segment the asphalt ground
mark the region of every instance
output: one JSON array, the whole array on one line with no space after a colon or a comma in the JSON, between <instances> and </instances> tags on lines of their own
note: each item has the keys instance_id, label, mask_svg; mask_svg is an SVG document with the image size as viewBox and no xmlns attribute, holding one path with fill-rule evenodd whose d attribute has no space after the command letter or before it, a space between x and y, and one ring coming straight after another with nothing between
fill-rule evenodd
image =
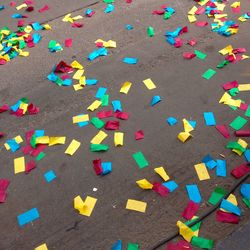
<instances>
[{"instance_id":1,"label":"asphalt ground","mask_svg":"<svg viewBox=\"0 0 250 250\"><path fill-rule=\"evenodd\" d=\"M219 134L214 127L208 127L204 124L203 112L209 111L214 112L218 124L228 124L239 115L244 116L242 111L233 111L218 102L223 92L220 84L237 79L239 83L249 83L249 60L226 66L208 81L200 76L210 67L214 68L224 57L217 52L228 45L246 48L249 54L250 46L249 23L240 23L239 34L226 38L212 32L209 26L201 28L188 23L187 12L194 5L194 1L153 1L137 0L130 4L120 1L115 3L116 10L110 14L104 14L105 3L99 2L91 7L97 12L93 17L83 19L84 27L77 29L72 28L69 23L62 22L62 15L72 12L72 16L84 13L85 6L96 1L41 1L34 6L41 7L46 3L50 6L50 10L41 14L31 13L28 22L33 21L45 22L50 20L52 31L41 31L42 41L30 50L30 56L26 58L19 57L1 67L0 99L1 103L13 104L22 97L26 97L41 109L39 114L20 118L4 113L0 115L0 130L7 133L6 137L0 141L0 177L11 180L6 203L0 205L0 249L32 249L45 241L49 249L109 249L117 239L122 239L124 243L133 242L140 244L141 249L147 249L176 230L176 221L181 219L181 214L189 200L184 185L195 183L199 185L203 200L198 216L207 211L211 207L206 202L216 185L229 189L237 181L229 175L230 170L244 162L243 157L239 157L225 148L228 141ZM130 113L129 121L121 121L121 131L125 133L124 146L118 148L113 146L113 132L108 132L109 136L104 142L111 146L107 153L90 153L89 148L90 141L97 131L92 125L80 128L72 124L72 116L86 112L86 108L94 101L98 87L107 87L111 100L120 99L124 110ZM67 136L66 145L45 148L46 157L38 163L37 168L28 175L22 174L15 175L13 169L13 159L23 155L20 150L13 154L4 149L4 141L19 134L24 138L25 132L32 129L44 129L49 136ZM87 87L76 93L72 87L60 87L50 82L46 78L53 66L62 60L70 64L75 59L84 65L87 78L95 78L99 80L98 86ZM203 222L199 236L217 241L222 240L243 225L249 220L249 212L241 201L238 189L235 193L243 212L240 225L217 223L213 214ZM153 168L161 165L165 167L170 177L179 184L179 189L164 199L155 193L142 190L135 185L136 180L146 178L152 181L162 181L154 172ZM208 54L204 62L196 58L189 61L183 59L182 53L193 49L186 44L178 50L166 43L164 33L185 25L189 26L189 32L181 36L186 41L195 37L198 41L196 49ZM193 167L208 153L215 158L220 158L220 154L224 154L228 165L228 178L217 178L214 172L210 171L211 180L199 182ZM93 213L89 218L79 215L73 207L73 198L78 195L84 197L88 195L99 198ZM109 51L109 55L91 62L87 61L87 55L96 49L94 41L99 38L106 40L116 40L118 47ZM182 118L197 120L197 126L190 141L183 144L177 138L178 133L183 130ZM105 177L97 177L92 168L92 161L97 158L113 162L113 172ZM40 213L40 219L20 229L16 216L36 206ZM57 53L50 53L47 47L50 40L55 38L62 46L66 38L73 38L73 46ZM145 214L124 209L128 198L148 202L147 210ZM167 4L176 10L176 14L166 21L160 16L151 15L152 10L157 9L163 4ZM12 20L13 9L7 8L0 15L0 27L7 25L15 31L16 21ZM140 170L131 156L141 150L151 166ZM63 153L73 138L83 143L75 155L71 157ZM51 168L56 172L57 179L49 184L44 180L43 174ZM120 87L126 81L131 81L133 85L128 95L119 94ZM142 82L145 78L152 78L158 88L150 91L146 89ZM135 65L127 65L122 62L123 57L137 57L140 61ZM161 95L162 101L156 107L150 107L150 101L153 95ZM175 127L169 127L165 121L168 116L175 116L179 121ZM140 129L144 130L145 138L140 141L134 141L134 132ZM153 26L156 33L152 39L147 36L147 26ZM249 104L250 98L246 91L237 95ZM249 11L250 3L242 0L242 13ZM232 17L237 17L228 6L225 12ZM129 31L124 28L127 23L133 25L134 29ZM94 186L99 191L93 192ZM244 128L249 128L249 122Z\"/></svg>"}]
</instances>

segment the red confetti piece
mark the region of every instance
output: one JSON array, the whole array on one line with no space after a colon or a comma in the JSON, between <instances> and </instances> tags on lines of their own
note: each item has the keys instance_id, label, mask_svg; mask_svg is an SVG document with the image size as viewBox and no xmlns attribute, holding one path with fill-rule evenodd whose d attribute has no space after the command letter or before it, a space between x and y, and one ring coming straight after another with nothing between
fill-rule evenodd
<instances>
[{"instance_id":1,"label":"red confetti piece","mask_svg":"<svg viewBox=\"0 0 250 250\"><path fill-rule=\"evenodd\" d=\"M144 138L144 134L143 130L140 130L136 132L135 135L135 140L140 140Z\"/></svg>"},{"instance_id":2,"label":"red confetti piece","mask_svg":"<svg viewBox=\"0 0 250 250\"><path fill-rule=\"evenodd\" d=\"M107 110L109 111L101 111L96 114L99 119L108 118L113 116L113 114L112 110Z\"/></svg>"},{"instance_id":3,"label":"red confetti piece","mask_svg":"<svg viewBox=\"0 0 250 250\"><path fill-rule=\"evenodd\" d=\"M200 207L200 204L198 203L192 202L194 201L189 201L188 204L184 210L182 214L182 217L188 220L192 219L192 217L196 214Z\"/></svg>"},{"instance_id":4,"label":"red confetti piece","mask_svg":"<svg viewBox=\"0 0 250 250\"><path fill-rule=\"evenodd\" d=\"M224 90L229 90L233 88L237 88L239 85L237 81L235 79L234 81L226 83L225 82L222 86Z\"/></svg>"},{"instance_id":5,"label":"red confetti piece","mask_svg":"<svg viewBox=\"0 0 250 250\"><path fill-rule=\"evenodd\" d=\"M237 130L239 131L235 131L235 136L238 137L250 137L250 130Z\"/></svg>"},{"instance_id":6,"label":"red confetti piece","mask_svg":"<svg viewBox=\"0 0 250 250\"><path fill-rule=\"evenodd\" d=\"M75 22L71 25L73 28L79 28L83 27L83 24Z\"/></svg>"},{"instance_id":7,"label":"red confetti piece","mask_svg":"<svg viewBox=\"0 0 250 250\"><path fill-rule=\"evenodd\" d=\"M4 112L9 110L9 106L5 104L1 107L0 108L0 113Z\"/></svg>"},{"instance_id":8,"label":"red confetti piece","mask_svg":"<svg viewBox=\"0 0 250 250\"><path fill-rule=\"evenodd\" d=\"M114 118L115 117L122 120L128 120L129 118L129 114L125 112L116 111L114 114Z\"/></svg>"},{"instance_id":9,"label":"red confetti piece","mask_svg":"<svg viewBox=\"0 0 250 250\"><path fill-rule=\"evenodd\" d=\"M195 25L199 27L203 27L208 25L208 22L204 21L197 21L196 20Z\"/></svg>"},{"instance_id":10,"label":"red confetti piece","mask_svg":"<svg viewBox=\"0 0 250 250\"><path fill-rule=\"evenodd\" d=\"M29 161L25 166L25 173L27 174L31 172L32 170L36 168L36 164L35 161L31 160L33 161Z\"/></svg>"},{"instance_id":11,"label":"red confetti piece","mask_svg":"<svg viewBox=\"0 0 250 250\"><path fill-rule=\"evenodd\" d=\"M248 173L250 172L250 167L249 167L245 164L243 164L235 168L231 171L231 175L233 176L237 179L238 179L242 177Z\"/></svg>"},{"instance_id":12,"label":"red confetti piece","mask_svg":"<svg viewBox=\"0 0 250 250\"><path fill-rule=\"evenodd\" d=\"M72 47L73 40L70 38L68 39L66 39L65 42L65 47Z\"/></svg>"},{"instance_id":13,"label":"red confetti piece","mask_svg":"<svg viewBox=\"0 0 250 250\"><path fill-rule=\"evenodd\" d=\"M169 193L170 192L169 189L164 186L160 183L156 182L153 183L153 187L152 189L157 193L164 197L166 197Z\"/></svg>"},{"instance_id":14,"label":"red confetti piece","mask_svg":"<svg viewBox=\"0 0 250 250\"><path fill-rule=\"evenodd\" d=\"M236 215L229 213L228 213L218 210L216 213L216 220L220 222L227 223L238 224L240 219L241 218Z\"/></svg>"},{"instance_id":15,"label":"red confetti piece","mask_svg":"<svg viewBox=\"0 0 250 250\"><path fill-rule=\"evenodd\" d=\"M184 58L187 59L191 59L197 56L195 55L197 54L195 54L191 52L184 52L183 55Z\"/></svg>"},{"instance_id":16,"label":"red confetti piece","mask_svg":"<svg viewBox=\"0 0 250 250\"><path fill-rule=\"evenodd\" d=\"M38 10L38 12L40 12L41 13L46 11L49 10L49 6L47 5L45 5L45 6Z\"/></svg>"},{"instance_id":17,"label":"red confetti piece","mask_svg":"<svg viewBox=\"0 0 250 250\"><path fill-rule=\"evenodd\" d=\"M32 115L36 114L40 111L39 108L34 105L35 104L30 103L28 106L27 111L28 109L28 114Z\"/></svg>"},{"instance_id":18,"label":"red confetti piece","mask_svg":"<svg viewBox=\"0 0 250 250\"><path fill-rule=\"evenodd\" d=\"M96 175L101 175L103 171L101 165L101 159L96 159L94 160L93 161L93 167L95 171Z\"/></svg>"},{"instance_id":19,"label":"red confetti piece","mask_svg":"<svg viewBox=\"0 0 250 250\"><path fill-rule=\"evenodd\" d=\"M193 46L197 44L197 41L194 39L192 39L190 40L186 43L190 45Z\"/></svg>"},{"instance_id":20,"label":"red confetti piece","mask_svg":"<svg viewBox=\"0 0 250 250\"><path fill-rule=\"evenodd\" d=\"M33 6L29 6L26 10L27 12L31 12L35 9L34 8Z\"/></svg>"},{"instance_id":21,"label":"red confetti piece","mask_svg":"<svg viewBox=\"0 0 250 250\"><path fill-rule=\"evenodd\" d=\"M0 65L5 65L7 62L5 59L1 58L0 59Z\"/></svg>"},{"instance_id":22,"label":"red confetti piece","mask_svg":"<svg viewBox=\"0 0 250 250\"><path fill-rule=\"evenodd\" d=\"M107 121L104 128L107 130L118 130L119 128L119 121Z\"/></svg>"},{"instance_id":23,"label":"red confetti piece","mask_svg":"<svg viewBox=\"0 0 250 250\"><path fill-rule=\"evenodd\" d=\"M228 129L226 125L217 125L215 126L218 131L226 138L228 138L226 139L230 138L229 130Z\"/></svg>"}]
</instances>

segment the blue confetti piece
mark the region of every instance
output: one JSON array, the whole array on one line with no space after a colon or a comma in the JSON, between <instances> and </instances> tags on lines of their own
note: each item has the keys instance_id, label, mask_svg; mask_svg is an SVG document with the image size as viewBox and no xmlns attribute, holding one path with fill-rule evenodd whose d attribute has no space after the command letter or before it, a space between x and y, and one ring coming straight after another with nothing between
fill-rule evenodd
<instances>
[{"instance_id":1,"label":"blue confetti piece","mask_svg":"<svg viewBox=\"0 0 250 250\"><path fill-rule=\"evenodd\" d=\"M20 106L21 102L20 100L15 104L10 107L10 109L14 112L16 112Z\"/></svg>"},{"instance_id":2,"label":"blue confetti piece","mask_svg":"<svg viewBox=\"0 0 250 250\"><path fill-rule=\"evenodd\" d=\"M107 56L108 54L108 50L104 47L102 48L101 48L97 50L96 50L89 54L88 59L88 60L92 61L100 56Z\"/></svg>"},{"instance_id":3,"label":"blue confetti piece","mask_svg":"<svg viewBox=\"0 0 250 250\"><path fill-rule=\"evenodd\" d=\"M0 11L6 8L5 7L4 5L3 5L0 6Z\"/></svg>"},{"instance_id":4,"label":"blue confetti piece","mask_svg":"<svg viewBox=\"0 0 250 250\"><path fill-rule=\"evenodd\" d=\"M94 79L86 79L86 85L89 85L87 86L92 85L96 85L98 82L98 80Z\"/></svg>"},{"instance_id":5,"label":"blue confetti piece","mask_svg":"<svg viewBox=\"0 0 250 250\"><path fill-rule=\"evenodd\" d=\"M174 31L170 32L171 31L167 31L165 34L165 36L174 38L177 37L182 29L183 28L179 27Z\"/></svg>"},{"instance_id":6,"label":"blue confetti piece","mask_svg":"<svg viewBox=\"0 0 250 250\"><path fill-rule=\"evenodd\" d=\"M35 32L32 36L34 44L35 43L36 44L40 42L41 38L40 34L36 33Z\"/></svg>"},{"instance_id":7,"label":"blue confetti piece","mask_svg":"<svg viewBox=\"0 0 250 250\"><path fill-rule=\"evenodd\" d=\"M168 7L164 9L166 10L164 11L170 12L172 14L176 13L175 12L175 11L172 7Z\"/></svg>"},{"instance_id":8,"label":"blue confetti piece","mask_svg":"<svg viewBox=\"0 0 250 250\"><path fill-rule=\"evenodd\" d=\"M111 249L112 250L122 250L122 242L123 241L119 240L115 243L114 243Z\"/></svg>"},{"instance_id":9,"label":"blue confetti piece","mask_svg":"<svg viewBox=\"0 0 250 250\"><path fill-rule=\"evenodd\" d=\"M90 123L87 121L83 122L81 122L77 123L79 127L84 127L88 125Z\"/></svg>"},{"instance_id":10,"label":"blue confetti piece","mask_svg":"<svg viewBox=\"0 0 250 250\"><path fill-rule=\"evenodd\" d=\"M43 28L44 27L39 24L41 23L35 22L31 24L33 28L35 31L42 30Z\"/></svg>"},{"instance_id":11,"label":"blue confetti piece","mask_svg":"<svg viewBox=\"0 0 250 250\"><path fill-rule=\"evenodd\" d=\"M205 156L202 160L203 163L205 163L206 167L210 169L211 170L217 166L217 163L209 154Z\"/></svg>"},{"instance_id":12,"label":"blue confetti piece","mask_svg":"<svg viewBox=\"0 0 250 250\"><path fill-rule=\"evenodd\" d=\"M63 80L63 86L71 86L72 84L72 79L67 79Z\"/></svg>"},{"instance_id":13,"label":"blue confetti piece","mask_svg":"<svg viewBox=\"0 0 250 250\"><path fill-rule=\"evenodd\" d=\"M227 173L226 166L226 161L224 160L217 160L216 175L220 177L226 177Z\"/></svg>"},{"instance_id":14,"label":"blue confetti piece","mask_svg":"<svg viewBox=\"0 0 250 250\"><path fill-rule=\"evenodd\" d=\"M202 200L202 198L199 190L197 185L195 184L191 184L193 185L186 185L186 188L188 193L189 199L196 203L200 203Z\"/></svg>"},{"instance_id":15,"label":"blue confetti piece","mask_svg":"<svg viewBox=\"0 0 250 250\"><path fill-rule=\"evenodd\" d=\"M243 184L242 184L240 188L240 191L243 197L247 199L250 199L250 184L245 184L247 183Z\"/></svg>"},{"instance_id":16,"label":"blue confetti piece","mask_svg":"<svg viewBox=\"0 0 250 250\"><path fill-rule=\"evenodd\" d=\"M91 9L87 9L85 12L85 15L89 15L93 12L92 11Z\"/></svg>"},{"instance_id":17,"label":"blue confetti piece","mask_svg":"<svg viewBox=\"0 0 250 250\"><path fill-rule=\"evenodd\" d=\"M55 82L58 78L58 76L52 72L47 76L47 79L53 82Z\"/></svg>"},{"instance_id":18,"label":"blue confetti piece","mask_svg":"<svg viewBox=\"0 0 250 250\"><path fill-rule=\"evenodd\" d=\"M211 112L204 112L204 116L205 122L207 126L215 126L216 124L215 118L213 113Z\"/></svg>"},{"instance_id":19,"label":"blue confetti piece","mask_svg":"<svg viewBox=\"0 0 250 250\"><path fill-rule=\"evenodd\" d=\"M132 30L133 28L133 26L129 24L128 24L124 27L128 30Z\"/></svg>"},{"instance_id":20,"label":"blue confetti piece","mask_svg":"<svg viewBox=\"0 0 250 250\"><path fill-rule=\"evenodd\" d=\"M19 18L22 18L24 16L20 15L22 14L16 13L12 15L12 18L17 18L15 19Z\"/></svg>"},{"instance_id":21,"label":"blue confetti piece","mask_svg":"<svg viewBox=\"0 0 250 250\"><path fill-rule=\"evenodd\" d=\"M249 149L245 151L244 154L245 158L248 163L250 162L250 149Z\"/></svg>"},{"instance_id":22,"label":"blue confetti piece","mask_svg":"<svg viewBox=\"0 0 250 250\"><path fill-rule=\"evenodd\" d=\"M20 145L17 143L15 139L9 139L11 140L7 140L6 142L10 148L12 152L16 152L19 148L20 150Z\"/></svg>"},{"instance_id":23,"label":"blue confetti piece","mask_svg":"<svg viewBox=\"0 0 250 250\"><path fill-rule=\"evenodd\" d=\"M177 124L177 119L173 117L169 117L170 118L167 118L166 122L171 126L175 126L173 125Z\"/></svg>"},{"instance_id":24,"label":"blue confetti piece","mask_svg":"<svg viewBox=\"0 0 250 250\"><path fill-rule=\"evenodd\" d=\"M43 130L35 130L35 133L36 137L41 137L45 135L45 131Z\"/></svg>"},{"instance_id":25,"label":"blue confetti piece","mask_svg":"<svg viewBox=\"0 0 250 250\"><path fill-rule=\"evenodd\" d=\"M28 211L17 216L17 218L19 226L24 226L24 225L29 223L39 218L40 216L38 211L37 208L32 208L34 209L28 210Z\"/></svg>"},{"instance_id":26,"label":"blue confetti piece","mask_svg":"<svg viewBox=\"0 0 250 250\"><path fill-rule=\"evenodd\" d=\"M188 120L189 124L195 129L197 122L193 120Z\"/></svg>"},{"instance_id":27,"label":"blue confetti piece","mask_svg":"<svg viewBox=\"0 0 250 250\"><path fill-rule=\"evenodd\" d=\"M51 170L47 172L44 174L44 177L48 183L52 181L56 178L56 176L53 170Z\"/></svg>"},{"instance_id":28,"label":"blue confetti piece","mask_svg":"<svg viewBox=\"0 0 250 250\"><path fill-rule=\"evenodd\" d=\"M170 181L162 183L162 185L169 189L170 192L172 192L178 188L178 184L173 180L170 180Z\"/></svg>"},{"instance_id":29,"label":"blue confetti piece","mask_svg":"<svg viewBox=\"0 0 250 250\"><path fill-rule=\"evenodd\" d=\"M166 39L166 40L169 44L174 45L175 43L175 38L168 36Z\"/></svg>"},{"instance_id":30,"label":"blue confetti piece","mask_svg":"<svg viewBox=\"0 0 250 250\"><path fill-rule=\"evenodd\" d=\"M111 4L108 4L105 10L104 9L104 13L107 13L105 14L113 12L115 8L115 6Z\"/></svg>"},{"instance_id":31,"label":"blue confetti piece","mask_svg":"<svg viewBox=\"0 0 250 250\"><path fill-rule=\"evenodd\" d=\"M110 173L111 171L112 173L112 162L102 162L101 164L102 170L102 174L100 175L105 175Z\"/></svg>"},{"instance_id":32,"label":"blue confetti piece","mask_svg":"<svg viewBox=\"0 0 250 250\"><path fill-rule=\"evenodd\" d=\"M114 112L118 111L122 112L122 108L120 100L113 100L112 103L113 108Z\"/></svg>"},{"instance_id":33,"label":"blue confetti piece","mask_svg":"<svg viewBox=\"0 0 250 250\"><path fill-rule=\"evenodd\" d=\"M97 92L95 96L97 98L102 98L105 94L107 90L107 88L101 87L100 87Z\"/></svg>"},{"instance_id":34,"label":"blue confetti piece","mask_svg":"<svg viewBox=\"0 0 250 250\"><path fill-rule=\"evenodd\" d=\"M137 58L133 58L125 57L123 60L124 63L129 64L137 64L138 60Z\"/></svg>"},{"instance_id":35,"label":"blue confetti piece","mask_svg":"<svg viewBox=\"0 0 250 250\"><path fill-rule=\"evenodd\" d=\"M224 209L229 212L233 213L239 216L241 215L241 211L239 207L224 199L223 199L221 203L220 208Z\"/></svg>"},{"instance_id":36,"label":"blue confetti piece","mask_svg":"<svg viewBox=\"0 0 250 250\"><path fill-rule=\"evenodd\" d=\"M157 95L158 96L153 96L150 104L152 105L150 106L153 106L160 102L161 101L161 97Z\"/></svg>"}]
</instances>

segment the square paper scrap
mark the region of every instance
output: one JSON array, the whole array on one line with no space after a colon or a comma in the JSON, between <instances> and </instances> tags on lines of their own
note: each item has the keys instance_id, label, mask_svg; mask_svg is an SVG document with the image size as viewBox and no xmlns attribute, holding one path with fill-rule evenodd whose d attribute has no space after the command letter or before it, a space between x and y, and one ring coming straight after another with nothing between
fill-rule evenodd
<instances>
[{"instance_id":1,"label":"square paper scrap","mask_svg":"<svg viewBox=\"0 0 250 250\"><path fill-rule=\"evenodd\" d=\"M140 201L136 200L129 199L127 200L126 209L127 209L136 211L145 213L147 205L147 203L145 202Z\"/></svg>"},{"instance_id":2,"label":"square paper scrap","mask_svg":"<svg viewBox=\"0 0 250 250\"><path fill-rule=\"evenodd\" d=\"M56 178L55 172L52 170L49 171L44 174L44 178L45 178L47 182L50 182Z\"/></svg>"},{"instance_id":3,"label":"square paper scrap","mask_svg":"<svg viewBox=\"0 0 250 250\"><path fill-rule=\"evenodd\" d=\"M215 118L213 113L211 112L204 112L204 116L205 122L207 126L215 126L216 124Z\"/></svg>"}]
</instances>

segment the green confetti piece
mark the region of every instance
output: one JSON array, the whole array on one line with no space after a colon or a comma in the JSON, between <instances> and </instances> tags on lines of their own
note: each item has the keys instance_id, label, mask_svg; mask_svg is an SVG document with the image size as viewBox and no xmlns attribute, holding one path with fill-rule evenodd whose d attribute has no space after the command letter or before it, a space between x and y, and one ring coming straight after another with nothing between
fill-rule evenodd
<instances>
[{"instance_id":1,"label":"green confetti piece","mask_svg":"<svg viewBox=\"0 0 250 250\"><path fill-rule=\"evenodd\" d=\"M147 161L142 153L143 152L136 152L138 153L134 153L133 156L133 157L140 169L147 167L149 165L148 161Z\"/></svg>"},{"instance_id":2,"label":"green confetti piece","mask_svg":"<svg viewBox=\"0 0 250 250\"><path fill-rule=\"evenodd\" d=\"M104 95L103 96L100 100L102 102L101 106L106 107L109 105L109 95L106 94Z\"/></svg>"},{"instance_id":3,"label":"green confetti piece","mask_svg":"<svg viewBox=\"0 0 250 250\"><path fill-rule=\"evenodd\" d=\"M97 129L101 129L105 124L104 122L97 117L93 117L91 120L91 124L93 124Z\"/></svg>"},{"instance_id":4,"label":"green confetti piece","mask_svg":"<svg viewBox=\"0 0 250 250\"><path fill-rule=\"evenodd\" d=\"M235 149L239 151L244 152L247 150L238 143L239 142L229 142L226 147L227 148L231 149Z\"/></svg>"},{"instance_id":5,"label":"green confetti piece","mask_svg":"<svg viewBox=\"0 0 250 250\"><path fill-rule=\"evenodd\" d=\"M55 47L57 43L57 41L55 40L50 40L49 45L48 43L48 48L51 49Z\"/></svg>"},{"instance_id":6,"label":"green confetti piece","mask_svg":"<svg viewBox=\"0 0 250 250\"><path fill-rule=\"evenodd\" d=\"M238 130L242 128L247 122L248 121L244 118L240 116L239 116L235 119L233 119L235 120L231 122L229 126L236 130Z\"/></svg>"},{"instance_id":7,"label":"green confetti piece","mask_svg":"<svg viewBox=\"0 0 250 250\"><path fill-rule=\"evenodd\" d=\"M197 58L202 59L200 60L205 60L205 59L207 56L208 55L204 53L197 50L194 50L195 55L196 53Z\"/></svg>"},{"instance_id":8,"label":"green confetti piece","mask_svg":"<svg viewBox=\"0 0 250 250\"><path fill-rule=\"evenodd\" d=\"M242 199L246 206L250 209L250 199L249 199L244 198Z\"/></svg>"},{"instance_id":9,"label":"green confetti piece","mask_svg":"<svg viewBox=\"0 0 250 250\"><path fill-rule=\"evenodd\" d=\"M248 106L248 108L245 113L245 116L250 117L250 106Z\"/></svg>"},{"instance_id":10,"label":"green confetti piece","mask_svg":"<svg viewBox=\"0 0 250 250\"><path fill-rule=\"evenodd\" d=\"M153 37L155 34L153 27L149 26L147 30L147 33L149 37Z\"/></svg>"},{"instance_id":11,"label":"green confetti piece","mask_svg":"<svg viewBox=\"0 0 250 250\"><path fill-rule=\"evenodd\" d=\"M27 45L26 45L25 41L20 40L19 43L19 48L22 49L26 48Z\"/></svg>"},{"instance_id":12,"label":"green confetti piece","mask_svg":"<svg viewBox=\"0 0 250 250\"><path fill-rule=\"evenodd\" d=\"M170 12L165 12L163 18L165 20L169 19L172 15Z\"/></svg>"},{"instance_id":13,"label":"green confetti piece","mask_svg":"<svg viewBox=\"0 0 250 250\"><path fill-rule=\"evenodd\" d=\"M232 96L236 96L239 92L238 88L233 88L229 90L229 94Z\"/></svg>"},{"instance_id":14,"label":"green confetti piece","mask_svg":"<svg viewBox=\"0 0 250 250\"><path fill-rule=\"evenodd\" d=\"M207 71L203 73L202 77L208 80L213 77L216 73L216 71L212 69L208 69Z\"/></svg>"},{"instance_id":15,"label":"green confetti piece","mask_svg":"<svg viewBox=\"0 0 250 250\"><path fill-rule=\"evenodd\" d=\"M222 68L230 63L228 62L230 61L225 60L221 62L215 67L220 68Z\"/></svg>"},{"instance_id":16,"label":"green confetti piece","mask_svg":"<svg viewBox=\"0 0 250 250\"><path fill-rule=\"evenodd\" d=\"M19 100L25 103L28 104L28 99L24 97Z\"/></svg>"},{"instance_id":17,"label":"green confetti piece","mask_svg":"<svg viewBox=\"0 0 250 250\"><path fill-rule=\"evenodd\" d=\"M56 81L55 81L57 85L62 86L64 82L63 81L60 77L57 77Z\"/></svg>"},{"instance_id":18,"label":"green confetti piece","mask_svg":"<svg viewBox=\"0 0 250 250\"><path fill-rule=\"evenodd\" d=\"M37 161L39 161L45 157L47 155L43 152L40 152L36 158Z\"/></svg>"},{"instance_id":19,"label":"green confetti piece","mask_svg":"<svg viewBox=\"0 0 250 250\"><path fill-rule=\"evenodd\" d=\"M104 3L109 4L114 3L114 0L103 0Z\"/></svg>"},{"instance_id":20,"label":"green confetti piece","mask_svg":"<svg viewBox=\"0 0 250 250\"><path fill-rule=\"evenodd\" d=\"M134 243L128 243L127 250L139 250L139 245Z\"/></svg>"},{"instance_id":21,"label":"green confetti piece","mask_svg":"<svg viewBox=\"0 0 250 250\"><path fill-rule=\"evenodd\" d=\"M105 151L109 150L109 146L104 144L91 144L90 147L91 152L94 152Z\"/></svg>"},{"instance_id":22,"label":"green confetti piece","mask_svg":"<svg viewBox=\"0 0 250 250\"><path fill-rule=\"evenodd\" d=\"M213 204L211 205L215 205L218 204L225 195L226 195L227 191L224 189L220 187L216 187L213 192L210 196L209 201L208 199L208 203Z\"/></svg>"},{"instance_id":23,"label":"green confetti piece","mask_svg":"<svg viewBox=\"0 0 250 250\"><path fill-rule=\"evenodd\" d=\"M200 237L193 236L191 242L192 245L200 248L207 249L212 249L214 245L214 241L212 240L207 239Z\"/></svg>"},{"instance_id":24,"label":"green confetti piece","mask_svg":"<svg viewBox=\"0 0 250 250\"><path fill-rule=\"evenodd\" d=\"M33 134L30 140L30 143L33 148L36 148L36 136L37 135Z\"/></svg>"},{"instance_id":25,"label":"green confetti piece","mask_svg":"<svg viewBox=\"0 0 250 250\"><path fill-rule=\"evenodd\" d=\"M191 227L190 227L193 232L194 232L200 229L200 228L202 221L199 222L195 224ZM192 219L184 223L184 224L188 226L192 223L198 220L200 218L196 218Z\"/></svg>"}]
</instances>

